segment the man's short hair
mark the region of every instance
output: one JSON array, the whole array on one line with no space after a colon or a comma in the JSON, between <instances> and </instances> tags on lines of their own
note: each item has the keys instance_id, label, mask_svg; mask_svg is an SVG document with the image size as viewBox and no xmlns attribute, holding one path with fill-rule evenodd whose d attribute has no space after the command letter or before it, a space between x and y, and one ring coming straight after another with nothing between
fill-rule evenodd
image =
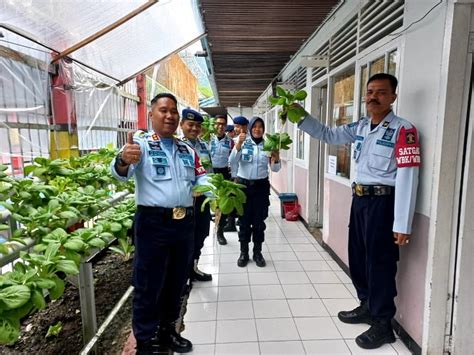
<instances>
[{"instance_id":1,"label":"man's short hair","mask_svg":"<svg viewBox=\"0 0 474 355\"><path fill-rule=\"evenodd\" d=\"M178 104L176 97L173 94L169 93L158 93L151 101L151 105L153 106L159 99L164 98L168 98L174 101L177 106Z\"/></svg>"},{"instance_id":2,"label":"man's short hair","mask_svg":"<svg viewBox=\"0 0 474 355\"><path fill-rule=\"evenodd\" d=\"M224 119L226 122L227 124L227 116L223 115L216 115L215 117L216 121L218 119Z\"/></svg>"},{"instance_id":3,"label":"man's short hair","mask_svg":"<svg viewBox=\"0 0 474 355\"><path fill-rule=\"evenodd\" d=\"M368 79L367 83L367 87L369 83L376 80L388 80L390 83L391 88L392 86L392 92L395 94L398 83L398 81L396 77L390 74L386 73L378 73L373 75Z\"/></svg>"}]
</instances>

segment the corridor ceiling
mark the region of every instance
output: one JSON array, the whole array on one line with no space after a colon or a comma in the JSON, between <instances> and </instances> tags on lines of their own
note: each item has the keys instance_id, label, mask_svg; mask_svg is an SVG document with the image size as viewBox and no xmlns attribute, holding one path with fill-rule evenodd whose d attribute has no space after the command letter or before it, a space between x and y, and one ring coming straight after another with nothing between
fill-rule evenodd
<instances>
[{"instance_id":1,"label":"corridor ceiling","mask_svg":"<svg viewBox=\"0 0 474 355\"><path fill-rule=\"evenodd\" d=\"M252 106L260 95L305 41L319 26L327 17L341 0L334 0L200 0L201 11L205 27L213 65L214 77L216 83L220 104L227 107L246 106Z\"/></svg>"}]
</instances>

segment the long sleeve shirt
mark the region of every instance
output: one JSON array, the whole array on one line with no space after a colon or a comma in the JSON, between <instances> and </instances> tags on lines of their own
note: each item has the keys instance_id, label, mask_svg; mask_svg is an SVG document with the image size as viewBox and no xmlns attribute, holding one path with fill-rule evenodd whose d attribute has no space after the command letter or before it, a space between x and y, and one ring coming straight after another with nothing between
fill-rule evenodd
<instances>
[{"instance_id":1,"label":"long sleeve shirt","mask_svg":"<svg viewBox=\"0 0 474 355\"><path fill-rule=\"evenodd\" d=\"M325 126L312 116L308 115L298 124L300 129L312 136L331 144L354 143L353 158L356 168L356 176L354 180L357 184L372 185L387 185L395 187L395 213L393 231L407 234L411 233L413 219L416 201L416 195L418 183L419 167L421 163L419 139L416 128L408 121L390 112L375 129L371 130L371 118L363 117L357 122L332 128Z\"/></svg>"}]
</instances>

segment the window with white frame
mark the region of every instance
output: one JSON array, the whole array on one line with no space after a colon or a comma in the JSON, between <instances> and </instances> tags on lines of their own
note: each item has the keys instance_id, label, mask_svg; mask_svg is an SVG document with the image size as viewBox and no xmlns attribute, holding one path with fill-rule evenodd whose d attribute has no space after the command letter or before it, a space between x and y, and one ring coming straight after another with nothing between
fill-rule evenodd
<instances>
[{"instance_id":1,"label":"window with white frame","mask_svg":"<svg viewBox=\"0 0 474 355\"><path fill-rule=\"evenodd\" d=\"M347 124L353 122L354 109L355 70L352 68L344 72L335 76L332 93L333 105L331 115L331 126L335 127ZM334 174L342 177L349 178L350 176L350 168L351 144L345 144L343 145L330 145L328 149L328 168L327 173Z\"/></svg>"}]
</instances>

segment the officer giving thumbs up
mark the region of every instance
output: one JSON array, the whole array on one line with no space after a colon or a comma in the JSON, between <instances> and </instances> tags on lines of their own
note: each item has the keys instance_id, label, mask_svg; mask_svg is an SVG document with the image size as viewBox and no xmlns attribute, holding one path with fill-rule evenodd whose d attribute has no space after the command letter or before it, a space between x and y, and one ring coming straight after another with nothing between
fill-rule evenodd
<instances>
[{"instance_id":1,"label":"officer giving thumbs up","mask_svg":"<svg viewBox=\"0 0 474 355\"><path fill-rule=\"evenodd\" d=\"M191 265L194 246L194 217L192 189L194 185L207 184L206 171L202 166L195 150L182 141L173 136L179 124L179 115L176 98L167 92L157 95L151 102L151 110L149 114L153 129L147 132L128 133L127 142L111 165L112 174L118 179L124 181L134 176L137 211L135 217L135 247L133 280L134 292L132 326L134 335L137 341L137 354L151 354L155 345L163 346L175 352L182 353L192 351L192 343L178 334L175 329L175 322L179 316L182 295Z\"/></svg>"}]
</instances>

